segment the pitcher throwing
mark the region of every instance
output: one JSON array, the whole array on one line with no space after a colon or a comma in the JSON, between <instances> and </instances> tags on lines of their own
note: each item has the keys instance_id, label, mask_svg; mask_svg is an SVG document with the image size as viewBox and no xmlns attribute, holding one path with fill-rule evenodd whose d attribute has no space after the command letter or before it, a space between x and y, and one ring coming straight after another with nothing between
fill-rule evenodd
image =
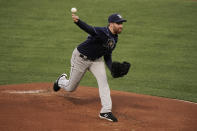
<instances>
[{"instance_id":1,"label":"pitcher throwing","mask_svg":"<svg viewBox=\"0 0 197 131\"><path fill-rule=\"evenodd\" d=\"M74 91L77 87L80 81L86 72L86 71L90 71L95 77L97 81L99 89L99 94L101 101L102 107L100 111L99 118L104 119L114 122L118 121L116 117L112 114L112 103L110 93L110 89L108 83L106 74L105 65L105 63L111 72L112 70L112 52L115 48L118 40L118 33L119 35L122 31L123 27L123 22L126 22L126 20L122 18L120 14L113 14L108 17L108 23L109 23L107 27L94 27L87 24L80 19L79 18L76 14L72 13L72 18L75 24L87 33L89 34L86 40L80 44L74 49L71 60L71 66L70 75L69 79L68 79L66 74L62 74L55 82L53 87L54 91L59 91L61 88L65 90L70 92ZM104 56L104 60L103 61L102 56ZM122 74L127 74L128 70L127 71L127 72Z\"/></svg>"}]
</instances>

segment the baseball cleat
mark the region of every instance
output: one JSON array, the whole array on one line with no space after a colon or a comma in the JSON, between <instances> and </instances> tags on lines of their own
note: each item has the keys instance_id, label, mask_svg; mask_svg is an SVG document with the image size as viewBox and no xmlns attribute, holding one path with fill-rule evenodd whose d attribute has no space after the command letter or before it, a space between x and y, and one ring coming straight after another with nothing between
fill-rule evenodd
<instances>
[{"instance_id":1,"label":"baseball cleat","mask_svg":"<svg viewBox=\"0 0 197 131\"><path fill-rule=\"evenodd\" d=\"M110 112L106 113L100 113L99 117L102 119L105 119L112 122L118 122L117 118L111 113L113 112Z\"/></svg>"},{"instance_id":2,"label":"baseball cleat","mask_svg":"<svg viewBox=\"0 0 197 131\"><path fill-rule=\"evenodd\" d=\"M61 88L58 84L59 79L64 76L64 77L68 77L67 76L66 74L63 74L54 82L53 89L55 92L59 91Z\"/></svg>"}]
</instances>

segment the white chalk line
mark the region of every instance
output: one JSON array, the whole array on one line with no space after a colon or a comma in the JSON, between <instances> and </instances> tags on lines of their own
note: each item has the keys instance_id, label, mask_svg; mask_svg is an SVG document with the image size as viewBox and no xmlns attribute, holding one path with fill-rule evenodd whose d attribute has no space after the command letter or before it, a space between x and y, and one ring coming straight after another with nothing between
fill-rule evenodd
<instances>
[{"instance_id":1,"label":"white chalk line","mask_svg":"<svg viewBox=\"0 0 197 131\"><path fill-rule=\"evenodd\" d=\"M167 98L169 99L182 102L194 104L197 104L197 103L189 101L183 100L175 99Z\"/></svg>"},{"instance_id":2,"label":"white chalk line","mask_svg":"<svg viewBox=\"0 0 197 131\"><path fill-rule=\"evenodd\" d=\"M45 90L28 90L24 91L20 90L22 91L12 90L7 90L3 92L14 94L33 94L44 93L48 92Z\"/></svg>"}]
</instances>

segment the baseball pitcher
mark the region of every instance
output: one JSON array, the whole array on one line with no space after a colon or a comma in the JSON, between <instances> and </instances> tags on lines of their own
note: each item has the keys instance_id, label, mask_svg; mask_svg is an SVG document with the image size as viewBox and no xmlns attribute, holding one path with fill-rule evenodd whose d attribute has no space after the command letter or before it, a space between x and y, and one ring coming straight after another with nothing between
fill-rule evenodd
<instances>
[{"instance_id":1,"label":"baseball pitcher","mask_svg":"<svg viewBox=\"0 0 197 131\"><path fill-rule=\"evenodd\" d=\"M109 23L107 27L94 27L87 24L80 19L76 14L72 13L72 19L76 25L87 33L89 34L86 40L80 44L74 49L71 60L71 65L70 76L68 79L66 74L62 74L54 83L53 90L58 92L61 88L67 91L71 92L75 90L79 84L80 81L84 75L86 71L90 71L95 77L97 81L99 89L99 94L101 101L102 107L100 111L99 117L113 122L118 122L117 118L112 114L112 103L110 93L110 89L108 83L106 74L105 65L106 64L114 78L121 77L127 74L131 65L127 62L120 63L118 62L112 62L112 52L115 48L118 40L118 34L122 33L123 26L123 22L126 22L126 20L122 18L120 14L113 14L108 17L108 23ZM104 57L104 60L101 58Z\"/></svg>"}]
</instances>

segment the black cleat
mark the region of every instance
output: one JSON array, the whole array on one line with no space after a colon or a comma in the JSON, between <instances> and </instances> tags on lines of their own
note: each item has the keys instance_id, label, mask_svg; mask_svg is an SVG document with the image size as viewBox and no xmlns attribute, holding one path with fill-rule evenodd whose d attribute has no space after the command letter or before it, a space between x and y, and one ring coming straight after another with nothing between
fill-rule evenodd
<instances>
[{"instance_id":1,"label":"black cleat","mask_svg":"<svg viewBox=\"0 0 197 131\"><path fill-rule=\"evenodd\" d=\"M60 90L60 86L59 88L58 83L57 79L55 83L54 81L53 90L56 92Z\"/></svg>"},{"instance_id":2,"label":"black cleat","mask_svg":"<svg viewBox=\"0 0 197 131\"><path fill-rule=\"evenodd\" d=\"M59 79L64 76L64 77L68 77L67 76L66 74L63 74L54 82L53 89L55 92L59 91L61 88L58 84Z\"/></svg>"},{"instance_id":3,"label":"black cleat","mask_svg":"<svg viewBox=\"0 0 197 131\"><path fill-rule=\"evenodd\" d=\"M109 112L107 113L100 113L99 117L102 119L106 119L106 120L114 122L118 122L117 118L111 113L113 112Z\"/></svg>"}]
</instances>

